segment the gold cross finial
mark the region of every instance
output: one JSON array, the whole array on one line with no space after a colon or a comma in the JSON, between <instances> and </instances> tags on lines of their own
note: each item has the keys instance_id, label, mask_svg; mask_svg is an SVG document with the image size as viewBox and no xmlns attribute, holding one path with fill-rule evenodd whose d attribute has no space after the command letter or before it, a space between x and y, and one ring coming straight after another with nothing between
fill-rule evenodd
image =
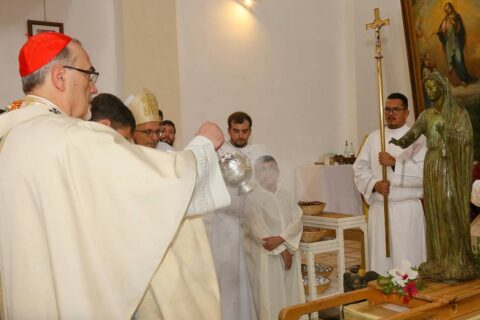
<instances>
[{"instance_id":1,"label":"gold cross finial","mask_svg":"<svg viewBox=\"0 0 480 320\"><path fill-rule=\"evenodd\" d=\"M379 8L375 8L374 11L374 16L375 18L373 22L366 25L367 30L369 29L373 29L377 30L381 28L382 26L391 24L389 19L382 20L380 19Z\"/></svg>"},{"instance_id":2,"label":"gold cross finial","mask_svg":"<svg viewBox=\"0 0 480 320\"><path fill-rule=\"evenodd\" d=\"M379 8L375 8L374 11L374 16L375 18L373 22L366 25L367 30L372 29L376 30L375 31L376 47L376 58L382 59L380 36L380 30L382 26L391 24L389 19L381 20L379 16Z\"/></svg>"}]
</instances>

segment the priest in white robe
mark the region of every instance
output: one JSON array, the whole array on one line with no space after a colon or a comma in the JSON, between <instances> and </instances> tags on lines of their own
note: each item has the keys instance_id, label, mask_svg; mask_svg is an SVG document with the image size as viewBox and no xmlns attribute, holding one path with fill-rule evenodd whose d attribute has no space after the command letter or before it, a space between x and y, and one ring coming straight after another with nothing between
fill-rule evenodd
<instances>
[{"instance_id":1,"label":"priest in white robe","mask_svg":"<svg viewBox=\"0 0 480 320\"><path fill-rule=\"evenodd\" d=\"M243 228L245 195L238 195L238 188L227 187L232 200L229 207L205 215L205 223L213 254L220 291L222 314L222 319L237 320L256 320L252 296L245 261L243 243ZM265 147L259 144L248 144L252 128L252 118L244 112L235 112L229 116L228 121L230 141L224 143L218 151L220 155L224 153L241 153L247 157L253 165L258 157L266 154Z\"/></svg>"},{"instance_id":2,"label":"priest in white robe","mask_svg":"<svg viewBox=\"0 0 480 320\"><path fill-rule=\"evenodd\" d=\"M368 214L368 236L370 251L370 269L380 274L385 274L391 269L400 265L402 259L407 259L415 266L419 266L426 258L425 223L422 204L420 200L423 196L423 163L426 151L426 144L423 136L407 149L402 149L392 144L387 144L385 153L381 153L380 142L380 131L376 130L368 136L361 151L353 166L355 183L359 191L370 206ZM409 113L408 108L408 100L403 94L393 93L386 99L385 116L386 123L385 138L387 142L392 138L400 138L410 129L405 123ZM390 230L391 258L386 258L383 194L388 195ZM387 182L382 182L382 164L387 165Z\"/></svg>"},{"instance_id":3,"label":"priest in white robe","mask_svg":"<svg viewBox=\"0 0 480 320\"><path fill-rule=\"evenodd\" d=\"M79 42L63 34L46 32L29 38L20 51L19 60L24 91L27 95L20 108L2 115L0 119L0 234L0 269L3 286L4 318L12 319L130 319L145 293L186 212L190 215L206 212L229 204L229 197L223 182L214 151L223 141L223 135L216 125L209 123L203 125L190 145L190 151L178 153L165 153L131 144L111 128L98 123L82 121L78 118L89 118L89 99L97 90L95 84L98 74L93 67L87 54Z\"/></svg>"},{"instance_id":4,"label":"priest in white robe","mask_svg":"<svg viewBox=\"0 0 480 320\"><path fill-rule=\"evenodd\" d=\"M270 156L261 156L255 164L255 175L259 184L254 191L247 195L245 211L245 249L248 272L253 294L256 312L258 319L267 320L276 320L281 309L290 305L306 302L301 272L300 255L298 251L301 236L303 231L302 212L290 193L285 190L277 188L277 181L279 174L278 166L274 158Z\"/></svg>"}]
</instances>

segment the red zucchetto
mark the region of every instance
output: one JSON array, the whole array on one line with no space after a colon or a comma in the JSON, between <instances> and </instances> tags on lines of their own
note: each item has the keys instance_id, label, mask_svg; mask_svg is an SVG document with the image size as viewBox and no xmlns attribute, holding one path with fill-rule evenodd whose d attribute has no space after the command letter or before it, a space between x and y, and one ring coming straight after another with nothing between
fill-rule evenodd
<instances>
[{"instance_id":1,"label":"red zucchetto","mask_svg":"<svg viewBox=\"0 0 480 320\"><path fill-rule=\"evenodd\" d=\"M70 37L64 34L53 32L43 32L29 38L20 50L19 57L19 70L21 77L27 76L36 71L48 63L70 43L71 39Z\"/></svg>"}]
</instances>

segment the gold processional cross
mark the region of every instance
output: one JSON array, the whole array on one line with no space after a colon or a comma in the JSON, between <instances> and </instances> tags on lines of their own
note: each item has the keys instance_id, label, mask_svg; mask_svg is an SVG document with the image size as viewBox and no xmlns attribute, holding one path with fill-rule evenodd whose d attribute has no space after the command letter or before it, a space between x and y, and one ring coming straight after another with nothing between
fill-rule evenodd
<instances>
[{"instance_id":1,"label":"gold processional cross","mask_svg":"<svg viewBox=\"0 0 480 320\"><path fill-rule=\"evenodd\" d=\"M377 62L377 74L378 92L379 100L380 122L381 149L382 153L386 151L385 144L384 111L383 83L382 76L382 57L383 59L380 36L380 31L382 27L391 24L389 19L382 20L380 17L379 8L374 8L374 22L366 24L366 30L375 29L376 49L376 54L375 58ZM389 224L388 201L388 195L384 197L384 210L385 232L386 256L390 258L390 229ZM387 175L386 166L382 166L382 177L383 181L387 181Z\"/></svg>"}]
</instances>

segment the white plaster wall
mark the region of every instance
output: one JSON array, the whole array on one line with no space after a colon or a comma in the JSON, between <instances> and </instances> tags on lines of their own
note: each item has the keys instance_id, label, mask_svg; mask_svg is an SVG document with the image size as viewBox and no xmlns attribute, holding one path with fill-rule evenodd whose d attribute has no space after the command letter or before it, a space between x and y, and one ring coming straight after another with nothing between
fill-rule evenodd
<instances>
[{"instance_id":1,"label":"white plaster wall","mask_svg":"<svg viewBox=\"0 0 480 320\"><path fill-rule=\"evenodd\" d=\"M356 0L349 2L354 4L354 25L355 35L354 39L356 79L357 129L359 142L361 142L364 136L374 130L378 129L380 123L377 78L375 52L375 39L373 30L366 31L366 24L374 21L374 8L379 8L381 19L390 19L390 25L381 29L381 41L384 59L382 60L383 72L384 98L392 92L402 92L408 97L410 113L408 123L413 123L414 119L413 103L412 99L407 56L400 1L396 0Z\"/></svg>"},{"instance_id":2,"label":"white plaster wall","mask_svg":"<svg viewBox=\"0 0 480 320\"><path fill-rule=\"evenodd\" d=\"M351 27L353 11L352 1L343 0L304 0L300 1L282 0L260 0L250 12L232 0L209 0L199 1L177 0L177 20L180 78L181 113L185 140L191 138L202 121L211 120L220 123L226 134L228 114L238 110L247 111L253 118L253 132L251 142L263 143L280 162L283 182L292 191L294 168L300 164L311 164L326 152L342 150L345 139L356 140L355 75L353 42L346 39L353 36Z\"/></svg>"},{"instance_id":3,"label":"white plaster wall","mask_svg":"<svg viewBox=\"0 0 480 320\"><path fill-rule=\"evenodd\" d=\"M166 94L170 92L171 112L180 123L181 146L193 136L201 122L211 120L219 123L226 133L228 115L235 110L244 110L254 117L252 142L264 143L280 162L283 183L293 191L293 175L296 165L312 163L327 152L341 152L346 139L354 142L356 150L363 135L378 127L378 106L373 31L365 31L365 24L373 20L373 8L379 7L383 18L390 18L391 25L382 29L384 56L383 64L385 93L400 91L411 97L407 58L399 0L260 0L250 12L233 0L176 0L176 7L179 80L176 79L177 60L171 55L175 50L175 39L171 38L175 17L161 16L173 12L168 0L163 0L147 15L139 13L129 14L132 4L115 0L46 0L46 20L64 22L66 33L80 39L90 54L93 64L101 73L98 83L99 91L114 93L125 99L124 84L132 84L124 78L124 68L134 70L127 75L136 79L134 84L140 86L142 79L154 80L157 75L146 75L145 68L135 71L123 56L130 42L136 45L151 45L152 37L147 36L158 21L168 22L168 28L160 34L158 47L172 46L167 59L144 59L143 64L161 65L151 69L157 73L169 70L159 86ZM17 62L18 51L24 40L27 19L43 20L43 0L0 0L0 108L22 95ZM124 19L134 19L129 24L138 26L124 31ZM131 51L133 60L139 58L135 51ZM178 103L176 90L181 91ZM138 1L140 7L145 1Z\"/></svg>"},{"instance_id":4,"label":"white plaster wall","mask_svg":"<svg viewBox=\"0 0 480 320\"><path fill-rule=\"evenodd\" d=\"M80 1L68 0L46 0L46 21L64 22L64 32L73 37L80 39L89 54L93 64L100 74L97 84L99 91L112 93L119 95L122 91L122 71L120 67L121 56L119 31L121 25L119 4L114 0L84 0ZM18 51L26 39L24 34L27 33L27 19L36 20L44 20L44 0L0 0L0 41L1 45L0 54L0 108L4 108L8 104L14 100L23 97L20 78L18 74Z\"/></svg>"},{"instance_id":5,"label":"white plaster wall","mask_svg":"<svg viewBox=\"0 0 480 320\"><path fill-rule=\"evenodd\" d=\"M122 0L123 14L124 62L125 86L126 94L135 94L141 91L144 87L148 88L155 94L165 119L172 120L178 129L176 137L175 147L183 149L182 140L183 128L180 117L180 103L177 42L176 19L176 2L171 0L144 0L138 1Z\"/></svg>"}]
</instances>

